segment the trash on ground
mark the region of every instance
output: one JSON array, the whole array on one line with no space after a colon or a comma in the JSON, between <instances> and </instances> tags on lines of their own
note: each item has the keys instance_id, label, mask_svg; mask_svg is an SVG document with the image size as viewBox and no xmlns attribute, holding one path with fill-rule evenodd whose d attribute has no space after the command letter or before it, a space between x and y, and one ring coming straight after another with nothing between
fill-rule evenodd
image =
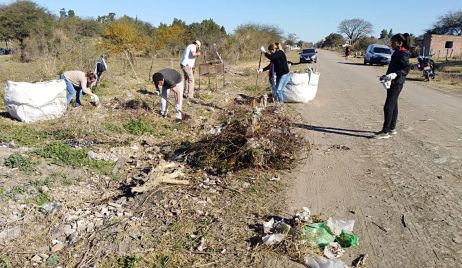
<instances>
[{"instance_id":1,"label":"trash on ground","mask_svg":"<svg viewBox=\"0 0 462 268\"><path fill-rule=\"evenodd\" d=\"M330 242L324 249L324 256L330 259L335 259L340 257L344 254L344 250L339 243L335 242Z\"/></svg>"},{"instance_id":2,"label":"trash on ground","mask_svg":"<svg viewBox=\"0 0 462 268\"><path fill-rule=\"evenodd\" d=\"M307 267L314 268L347 268L348 266L338 259L328 259L322 256L316 256L314 257L306 257L305 260L305 264Z\"/></svg>"}]
</instances>

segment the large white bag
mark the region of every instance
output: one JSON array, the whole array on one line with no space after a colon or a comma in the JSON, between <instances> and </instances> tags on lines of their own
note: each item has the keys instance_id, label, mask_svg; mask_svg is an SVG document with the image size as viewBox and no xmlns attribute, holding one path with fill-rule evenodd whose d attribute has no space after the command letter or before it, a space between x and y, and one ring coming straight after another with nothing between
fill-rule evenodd
<instances>
[{"instance_id":1,"label":"large white bag","mask_svg":"<svg viewBox=\"0 0 462 268\"><path fill-rule=\"evenodd\" d=\"M29 123L37 121L58 118L64 115L67 107L67 103L66 94L67 96L66 84L64 80L50 80L52 81L32 83L8 81L4 94L4 103L9 113L12 117L24 122Z\"/></svg>"},{"instance_id":2,"label":"large white bag","mask_svg":"<svg viewBox=\"0 0 462 268\"><path fill-rule=\"evenodd\" d=\"M318 87L320 73L314 71L309 67L306 73L292 73L290 79L285 88L283 92L285 102L299 102L306 103L314 99L316 95Z\"/></svg>"}]
</instances>

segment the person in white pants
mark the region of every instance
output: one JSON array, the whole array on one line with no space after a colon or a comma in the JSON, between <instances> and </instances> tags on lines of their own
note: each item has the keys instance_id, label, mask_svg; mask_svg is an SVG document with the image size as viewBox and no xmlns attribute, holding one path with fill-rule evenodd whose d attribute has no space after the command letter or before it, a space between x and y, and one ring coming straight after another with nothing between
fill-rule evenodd
<instances>
[{"instance_id":1,"label":"person in white pants","mask_svg":"<svg viewBox=\"0 0 462 268\"><path fill-rule=\"evenodd\" d=\"M157 90L161 91L162 98L161 101L161 115L166 118L168 111L168 95L170 90L174 92L175 98L176 103L175 108L176 113L175 118L182 121L182 103L183 87L183 83L181 78L181 74L177 71L173 69L169 68L165 68L153 74L152 80Z\"/></svg>"}]
</instances>

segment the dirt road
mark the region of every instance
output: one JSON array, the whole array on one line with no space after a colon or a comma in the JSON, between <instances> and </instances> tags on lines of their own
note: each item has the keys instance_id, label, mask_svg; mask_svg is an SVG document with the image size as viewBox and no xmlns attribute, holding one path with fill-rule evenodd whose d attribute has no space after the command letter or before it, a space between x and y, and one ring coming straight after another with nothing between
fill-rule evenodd
<instances>
[{"instance_id":1,"label":"dirt road","mask_svg":"<svg viewBox=\"0 0 462 268\"><path fill-rule=\"evenodd\" d=\"M356 219L355 232L360 238L360 248L347 250L347 255L343 259L348 265L359 254L368 253L368 267L462 267L462 96L445 93L418 81L407 81L399 100L398 134L389 139L379 140L370 139L374 132L380 130L383 120L383 104L385 100L385 91L376 78L386 71L386 67L370 66L345 62L343 58L332 52L320 51L318 67L321 73L319 89L316 98L308 104L294 106L303 114L303 121L298 125L315 146L304 165L287 176L293 180L293 186L287 192L289 212L304 206L309 207L314 214L322 214L338 219Z\"/></svg>"}]
</instances>

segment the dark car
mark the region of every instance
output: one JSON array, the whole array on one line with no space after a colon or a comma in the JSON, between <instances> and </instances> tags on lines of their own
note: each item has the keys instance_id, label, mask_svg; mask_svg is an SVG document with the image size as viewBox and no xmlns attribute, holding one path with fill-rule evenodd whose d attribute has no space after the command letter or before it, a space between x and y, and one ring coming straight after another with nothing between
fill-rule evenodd
<instances>
[{"instance_id":1,"label":"dark car","mask_svg":"<svg viewBox=\"0 0 462 268\"><path fill-rule=\"evenodd\" d=\"M11 54L11 49L7 48L0 48L0 55L7 55Z\"/></svg>"},{"instance_id":2,"label":"dark car","mask_svg":"<svg viewBox=\"0 0 462 268\"><path fill-rule=\"evenodd\" d=\"M317 53L315 49L313 48L309 48L305 49L301 49L303 50L300 52L300 63L306 63L317 62Z\"/></svg>"}]
</instances>

